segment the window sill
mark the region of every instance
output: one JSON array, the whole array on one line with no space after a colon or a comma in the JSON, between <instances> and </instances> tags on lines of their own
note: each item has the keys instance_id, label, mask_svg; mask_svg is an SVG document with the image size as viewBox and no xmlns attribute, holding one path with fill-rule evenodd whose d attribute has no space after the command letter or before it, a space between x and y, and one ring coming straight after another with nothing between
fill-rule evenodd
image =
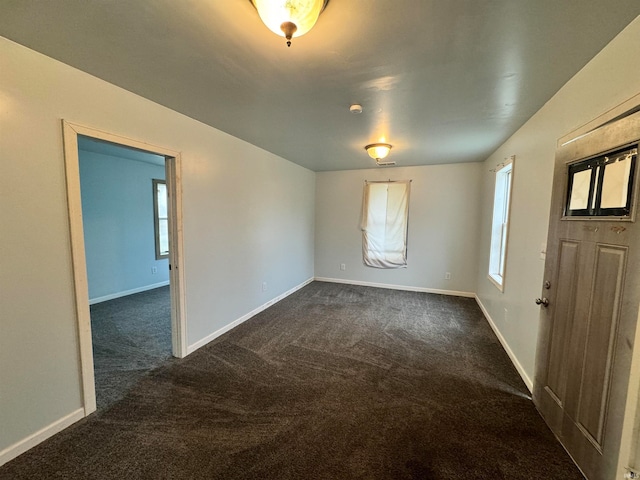
<instances>
[{"instance_id":1,"label":"window sill","mask_svg":"<svg viewBox=\"0 0 640 480\"><path fill-rule=\"evenodd\" d=\"M495 287L502 293L504 292L504 278L500 276L491 274L488 274L488 278Z\"/></svg>"}]
</instances>

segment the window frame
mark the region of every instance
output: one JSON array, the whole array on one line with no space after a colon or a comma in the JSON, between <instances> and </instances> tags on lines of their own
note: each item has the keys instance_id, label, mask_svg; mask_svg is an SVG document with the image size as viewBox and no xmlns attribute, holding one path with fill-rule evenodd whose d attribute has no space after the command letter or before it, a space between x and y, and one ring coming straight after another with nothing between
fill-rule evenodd
<instances>
[{"instance_id":1,"label":"window frame","mask_svg":"<svg viewBox=\"0 0 640 480\"><path fill-rule=\"evenodd\" d=\"M362 234L362 252L363 264L368 267L383 269L407 268L408 262L407 257L408 245L409 211L410 204L411 180L389 180L387 181L365 181L363 197L362 222L361 226ZM389 190L391 186L403 186L401 204L395 204L396 208L403 207L396 211L399 215L394 218L389 218ZM372 207L379 202L371 200L375 198L374 188L385 186L386 199L384 212L372 212ZM388 247L393 246L393 237L390 243L386 237L389 227L402 228L395 237L395 244L403 243L400 249L389 250ZM384 220L384 225L379 221L382 216ZM378 252L377 256L371 252ZM403 238L398 238L400 233ZM381 237L384 238L381 245ZM384 247L383 251L380 247Z\"/></svg>"},{"instance_id":2,"label":"window frame","mask_svg":"<svg viewBox=\"0 0 640 480\"><path fill-rule=\"evenodd\" d=\"M501 163L495 171L495 185L494 190L493 213L491 225L491 232L488 275L489 280L502 292L504 292L506 273L508 245L510 225L511 208L515 165L515 155Z\"/></svg>"},{"instance_id":3,"label":"window frame","mask_svg":"<svg viewBox=\"0 0 640 480\"><path fill-rule=\"evenodd\" d=\"M562 220L629 220L633 220L634 214L634 202L638 149L639 145L636 143L610 152L583 159L567 164L567 175L564 208ZM607 208L601 206L603 187L607 166L616 162L623 157L630 157L630 167L627 186L626 206ZM588 195L587 207L583 209L570 209L573 190L575 174L586 170L591 170L591 176Z\"/></svg>"},{"instance_id":4,"label":"window frame","mask_svg":"<svg viewBox=\"0 0 640 480\"><path fill-rule=\"evenodd\" d=\"M168 224L169 220L169 216L168 207L169 209L168 194L166 180L160 179L152 179L153 204L154 220L154 232L155 254L156 260L166 259L169 258L169 228ZM158 194L158 185L164 185L167 198L166 204L167 206L167 216L162 218L159 217ZM167 243L167 252L165 253L161 252L160 229L160 220L166 220L167 229L166 233Z\"/></svg>"}]
</instances>

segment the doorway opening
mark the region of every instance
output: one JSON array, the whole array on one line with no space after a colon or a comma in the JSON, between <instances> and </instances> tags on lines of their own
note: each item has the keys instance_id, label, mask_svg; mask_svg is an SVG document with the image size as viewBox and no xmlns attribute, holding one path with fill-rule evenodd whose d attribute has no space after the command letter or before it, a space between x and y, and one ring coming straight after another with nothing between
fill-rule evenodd
<instances>
[{"instance_id":1,"label":"doorway opening","mask_svg":"<svg viewBox=\"0 0 640 480\"><path fill-rule=\"evenodd\" d=\"M85 416L118 400L147 372L167 361L171 355L181 358L187 354L186 344L182 266L180 153L63 121L68 198L81 365ZM157 256L158 213L163 230L161 242L168 247L168 254ZM166 185L165 205L157 205L156 188L158 181Z\"/></svg>"},{"instance_id":2,"label":"doorway opening","mask_svg":"<svg viewBox=\"0 0 640 480\"><path fill-rule=\"evenodd\" d=\"M97 410L106 408L124 396L147 372L166 363L172 355L170 285L168 255L167 203L165 157L80 135L78 139L80 176L85 252L88 282ZM161 244L164 250L160 253L156 250Z\"/></svg>"}]
</instances>

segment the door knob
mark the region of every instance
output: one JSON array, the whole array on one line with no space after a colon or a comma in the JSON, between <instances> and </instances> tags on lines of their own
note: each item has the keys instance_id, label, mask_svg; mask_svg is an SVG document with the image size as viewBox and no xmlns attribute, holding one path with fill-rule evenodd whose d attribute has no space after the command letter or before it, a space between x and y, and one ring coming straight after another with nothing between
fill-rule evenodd
<instances>
[{"instance_id":1,"label":"door knob","mask_svg":"<svg viewBox=\"0 0 640 480\"><path fill-rule=\"evenodd\" d=\"M546 307L549 305L549 300L545 297L541 298L537 298L535 301L536 304L539 305Z\"/></svg>"}]
</instances>

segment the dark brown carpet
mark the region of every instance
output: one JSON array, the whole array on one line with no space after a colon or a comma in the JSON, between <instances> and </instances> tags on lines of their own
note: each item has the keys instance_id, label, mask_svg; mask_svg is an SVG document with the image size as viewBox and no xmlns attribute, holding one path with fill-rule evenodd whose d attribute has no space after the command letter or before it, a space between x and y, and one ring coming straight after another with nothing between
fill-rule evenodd
<instances>
[{"instance_id":1,"label":"dark brown carpet","mask_svg":"<svg viewBox=\"0 0 640 480\"><path fill-rule=\"evenodd\" d=\"M91 305L91 324L97 407L99 411L121 399L138 381L150 371L168 362L171 358L171 305L169 285L143 292Z\"/></svg>"},{"instance_id":2,"label":"dark brown carpet","mask_svg":"<svg viewBox=\"0 0 640 480\"><path fill-rule=\"evenodd\" d=\"M130 393L107 410L85 420L0 468L1 479L432 479L559 479L566 480L583 478L535 411L526 389L473 299L314 282L183 360L163 366L142 379Z\"/></svg>"}]
</instances>

